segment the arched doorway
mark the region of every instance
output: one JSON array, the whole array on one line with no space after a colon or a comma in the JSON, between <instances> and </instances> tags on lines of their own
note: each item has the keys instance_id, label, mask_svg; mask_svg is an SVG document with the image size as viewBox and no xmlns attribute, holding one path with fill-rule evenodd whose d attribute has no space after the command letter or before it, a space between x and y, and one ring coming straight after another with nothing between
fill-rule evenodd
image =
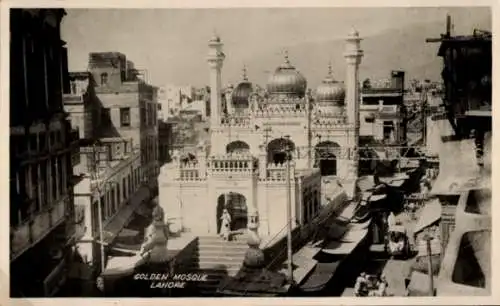
<instances>
[{"instance_id":1,"label":"arched doorway","mask_svg":"<svg viewBox=\"0 0 500 306\"><path fill-rule=\"evenodd\" d=\"M226 153L244 153L249 152L250 148L248 144L246 142L240 141L234 141L226 145Z\"/></svg>"},{"instance_id":2,"label":"arched doorway","mask_svg":"<svg viewBox=\"0 0 500 306\"><path fill-rule=\"evenodd\" d=\"M292 152L296 151L295 150L295 146L294 142L288 139L284 138L277 138L268 143L267 147L268 157L268 161L278 164L283 164L286 160L286 149L288 149ZM292 155L293 158L293 152Z\"/></svg>"},{"instance_id":3,"label":"arched doorway","mask_svg":"<svg viewBox=\"0 0 500 306\"><path fill-rule=\"evenodd\" d=\"M319 167L322 176L328 176L337 174L337 162L335 152L341 147L337 143L330 141L325 141L318 143L315 147L315 167Z\"/></svg>"},{"instance_id":4,"label":"arched doorway","mask_svg":"<svg viewBox=\"0 0 500 306\"><path fill-rule=\"evenodd\" d=\"M231 216L231 231L236 231L241 230L247 228L248 216L248 210L246 202L246 198L242 194L233 192L228 192L219 196L217 200L217 233L221 232L220 231L221 223L221 218L224 208L226 208Z\"/></svg>"}]
</instances>

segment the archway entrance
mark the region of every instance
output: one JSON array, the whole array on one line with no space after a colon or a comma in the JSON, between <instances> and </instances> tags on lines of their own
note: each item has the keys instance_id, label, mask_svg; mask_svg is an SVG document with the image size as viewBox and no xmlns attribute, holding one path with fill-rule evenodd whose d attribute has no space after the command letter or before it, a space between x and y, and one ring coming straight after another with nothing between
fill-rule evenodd
<instances>
[{"instance_id":1,"label":"archway entrance","mask_svg":"<svg viewBox=\"0 0 500 306\"><path fill-rule=\"evenodd\" d=\"M268 143L267 147L268 157L268 161L277 164L283 164L286 160L286 149L292 150L290 151L295 152L295 146L294 142L288 139L284 138L277 138ZM292 152L292 158L293 154Z\"/></svg>"},{"instance_id":2,"label":"archway entrance","mask_svg":"<svg viewBox=\"0 0 500 306\"><path fill-rule=\"evenodd\" d=\"M245 153L250 151L250 147L249 146L246 142L240 141L233 141L226 146L226 153Z\"/></svg>"},{"instance_id":3,"label":"archway entrance","mask_svg":"<svg viewBox=\"0 0 500 306\"><path fill-rule=\"evenodd\" d=\"M222 194L218 197L217 210L217 233L221 232L220 231L221 225L221 217L224 209L227 209L231 217L231 231L236 231L241 230L247 228L248 216L248 210L246 202L246 198L242 194L233 192L228 193Z\"/></svg>"},{"instance_id":4,"label":"archway entrance","mask_svg":"<svg viewBox=\"0 0 500 306\"><path fill-rule=\"evenodd\" d=\"M335 152L341 147L337 143L330 141L319 142L315 147L315 167L319 167L322 176L328 176L337 174L337 162Z\"/></svg>"}]
</instances>

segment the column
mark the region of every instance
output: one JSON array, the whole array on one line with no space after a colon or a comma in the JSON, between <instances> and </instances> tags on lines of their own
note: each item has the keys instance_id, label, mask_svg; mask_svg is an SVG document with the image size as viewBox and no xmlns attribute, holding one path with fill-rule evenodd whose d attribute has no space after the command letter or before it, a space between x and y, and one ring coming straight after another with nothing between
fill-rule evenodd
<instances>
[{"instance_id":1,"label":"column","mask_svg":"<svg viewBox=\"0 0 500 306\"><path fill-rule=\"evenodd\" d=\"M344 54L347 66L346 73L346 99L348 123L351 130L348 134L349 138L347 142L351 152L349 157L351 165L349 173L347 175L351 177L356 177L358 172L358 156L357 151L359 144L359 131L360 127L359 116L359 65L363 56L363 52L360 48L360 43L361 39L358 32L353 29L346 39L346 48Z\"/></svg>"},{"instance_id":2,"label":"column","mask_svg":"<svg viewBox=\"0 0 500 306\"><path fill-rule=\"evenodd\" d=\"M259 169L259 180L265 180L267 176L267 152L262 148L265 146L262 146L259 155L258 165Z\"/></svg>"},{"instance_id":3,"label":"column","mask_svg":"<svg viewBox=\"0 0 500 306\"><path fill-rule=\"evenodd\" d=\"M225 56L222 50L222 44L219 37L215 35L209 42L209 52L207 60L209 65L210 83L210 87L211 91L210 96L210 101L211 115L210 113L212 127L220 125L221 115L222 110L221 99L221 70Z\"/></svg>"}]
</instances>

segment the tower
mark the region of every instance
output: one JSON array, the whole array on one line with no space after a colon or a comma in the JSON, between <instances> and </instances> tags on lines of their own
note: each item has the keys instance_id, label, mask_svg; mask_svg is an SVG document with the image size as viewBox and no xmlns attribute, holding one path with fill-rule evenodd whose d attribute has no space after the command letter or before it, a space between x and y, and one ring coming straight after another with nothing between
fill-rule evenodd
<instances>
[{"instance_id":1,"label":"tower","mask_svg":"<svg viewBox=\"0 0 500 306\"><path fill-rule=\"evenodd\" d=\"M346 39L346 48L344 54L347 63L346 76L346 103L348 122L351 129L348 134L348 142L351 154L350 157L352 163L351 167L350 175L356 177L358 172L358 154L360 121L359 116L359 65L363 56L363 52L360 48L361 39L358 32L353 28Z\"/></svg>"},{"instance_id":2,"label":"tower","mask_svg":"<svg viewBox=\"0 0 500 306\"><path fill-rule=\"evenodd\" d=\"M221 115L222 110L221 83L221 70L225 56L221 49L223 45L220 39L217 35L213 35L215 36L209 41L209 52L207 60L209 65L210 72L210 103L211 115L210 113L212 127L220 125Z\"/></svg>"}]
</instances>

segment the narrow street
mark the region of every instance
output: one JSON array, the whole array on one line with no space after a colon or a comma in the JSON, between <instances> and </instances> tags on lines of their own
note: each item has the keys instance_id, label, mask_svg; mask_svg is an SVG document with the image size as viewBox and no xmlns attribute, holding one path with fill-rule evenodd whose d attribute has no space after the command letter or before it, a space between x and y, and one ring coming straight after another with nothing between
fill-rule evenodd
<instances>
[{"instance_id":1,"label":"narrow street","mask_svg":"<svg viewBox=\"0 0 500 306\"><path fill-rule=\"evenodd\" d=\"M379 244L377 245L372 245L369 256L370 260L366 262L363 271L368 274L381 274L385 276L388 283L387 293L391 296L405 296L406 292L405 279L409 274L412 265L414 261L413 256L407 259L391 258L384 252L384 244ZM412 218L406 213L401 213L395 217L402 224L406 227L410 244L414 245L413 236L413 229L416 223L416 220ZM350 297L354 296L354 283L352 283L343 292L342 296ZM420 212L417 210L416 215L418 216Z\"/></svg>"}]
</instances>

